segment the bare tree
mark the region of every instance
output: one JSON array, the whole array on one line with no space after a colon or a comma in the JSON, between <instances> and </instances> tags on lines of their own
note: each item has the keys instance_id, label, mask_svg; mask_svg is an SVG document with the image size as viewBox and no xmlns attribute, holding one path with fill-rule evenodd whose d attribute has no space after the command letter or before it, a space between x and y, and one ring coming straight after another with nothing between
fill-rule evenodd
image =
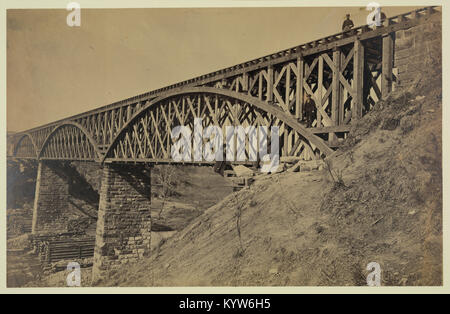
<instances>
[{"instance_id":1,"label":"bare tree","mask_svg":"<svg viewBox=\"0 0 450 314\"><path fill-rule=\"evenodd\" d=\"M157 176L157 181L158 179L160 186L161 184L161 190L160 195L162 198L162 202L160 210L158 215L158 219L160 219L167 199L169 197L175 192L175 169L173 166L167 165L163 165L159 168L159 172Z\"/></svg>"}]
</instances>

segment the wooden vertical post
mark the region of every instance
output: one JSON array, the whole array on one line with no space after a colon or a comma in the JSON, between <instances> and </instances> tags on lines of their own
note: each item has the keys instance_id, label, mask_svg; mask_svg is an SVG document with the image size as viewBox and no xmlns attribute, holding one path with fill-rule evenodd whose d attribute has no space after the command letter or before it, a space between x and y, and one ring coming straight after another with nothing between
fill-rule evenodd
<instances>
[{"instance_id":1,"label":"wooden vertical post","mask_svg":"<svg viewBox=\"0 0 450 314\"><path fill-rule=\"evenodd\" d=\"M241 79L242 85L242 91L247 92L248 90L248 84L249 78L247 73L245 73L247 72L243 73L243 75Z\"/></svg>"},{"instance_id":2,"label":"wooden vertical post","mask_svg":"<svg viewBox=\"0 0 450 314\"><path fill-rule=\"evenodd\" d=\"M112 143L114 135L114 130L115 110L113 110L115 109L111 110L110 121L111 121L110 130L110 137L109 142Z\"/></svg>"},{"instance_id":3,"label":"wooden vertical post","mask_svg":"<svg viewBox=\"0 0 450 314\"><path fill-rule=\"evenodd\" d=\"M131 117L131 105L128 105L126 109L127 109L127 120L128 122Z\"/></svg>"},{"instance_id":4,"label":"wooden vertical post","mask_svg":"<svg viewBox=\"0 0 450 314\"><path fill-rule=\"evenodd\" d=\"M302 119L303 101L303 92L304 70L304 61L303 56L299 56L297 59L297 71L296 92L296 100L295 117L298 119Z\"/></svg>"},{"instance_id":5,"label":"wooden vertical post","mask_svg":"<svg viewBox=\"0 0 450 314\"><path fill-rule=\"evenodd\" d=\"M346 99L345 97L344 88L341 84L340 86L339 91L339 125L341 125L344 123L345 119L345 110L344 103ZM342 70L342 65L344 62L346 57L344 53L341 52L340 55L340 71L344 70L343 68Z\"/></svg>"},{"instance_id":6,"label":"wooden vertical post","mask_svg":"<svg viewBox=\"0 0 450 314\"><path fill-rule=\"evenodd\" d=\"M290 68L291 70L290 64L286 64L286 71L285 76L286 74L285 87L285 103L289 113L291 113L290 100L289 101L290 93ZM283 148L283 156L287 156L289 152L288 144L289 146L289 134L287 125L283 122L283 137L284 141Z\"/></svg>"},{"instance_id":7,"label":"wooden vertical post","mask_svg":"<svg viewBox=\"0 0 450 314\"><path fill-rule=\"evenodd\" d=\"M333 62L335 66L333 70L332 77L332 119L335 125L339 125L340 118L339 117L340 101L341 97L340 96L340 83L339 79L340 67L341 67L340 63L341 59L340 52L339 50L335 50L334 52L333 50Z\"/></svg>"},{"instance_id":8,"label":"wooden vertical post","mask_svg":"<svg viewBox=\"0 0 450 314\"><path fill-rule=\"evenodd\" d=\"M259 72L258 87L258 99L261 100L262 100L263 82L263 72L261 71Z\"/></svg>"},{"instance_id":9,"label":"wooden vertical post","mask_svg":"<svg viewBox=\"0 0 450 314\"><path fill-rule=\"evenodd\" d=\"M287 64L286 67L286 72L285 94L285 104L289 111L290 114L291 112L290 99L290 76L291 76L290 72L291 68L290 64Z\"/></svg>"},{"instance_id":10,"label":"wooden vertical post","mask_svg":"<svg viewBox=\"0 0 450 314\"><path fill-rule=\"evenodd\" d=\"M118 122L118 129L120 130L122 126L123 116L122 117L122 112L123 110L121 106L118 110L119 111Z\"/></svg>"},{"instance_id":11,"label":"wooden vertical post","mask_svg":"<svg viewBox=\"0 0 450 314\"><path fill-rule=\"evenodd\" d=\"M96 134L97 132L97 138L99 143L101 142L102 128L101 119L102 115L103 114L100 113L96 114L97 131Z\"/></svg>"},{"instance_id":12,"label":"wooden vertical post","mask_svg":"<svg viewBox=\"0 0 450 314\"><path fill-rule=\"evenodd\" d=\"M273 98L273 94L274 76L273 65L270 64L268 67L267 74L268 78L267 83L267 92L266 99L268 102L272 102Z\"/></svg>"},{"instance_id":13,"label":"wooden vertical post","mask_svg":"<svg viewBox=\"0 0 450 314\"><path fill-rule=\"evenodd\" d=\"M383 36L382 49L382 80L381 84L382 98L384 99L391 92L392 88L393 74L392 76L394 45L393 35L394 34L390 33Z\"/></svg>"},{"instance_id":14,"label":"wooden vertical post","mask_svg":"<svg viewBox=\"0 0 450 314\"><path fill-rule=\"evenodd\" d=\"M332 81L331 85L332 91L331 117L333 125L339 125L340 117L339 119L341 98L340 93L340 83L339 79L341 63L341 55L340 50L337 49L333 51L333 58L334 68L332 74ZM337 140L335 133L329 133L329 137L328 139L330 143Z\"/></svg>"},{"instance_id":15,"label":"wooden vertical post","mask_svg":"<svg viewBox=\"0 0 450 314\"><path fill-rule=\"evenodd\" d=\"M360 40L356 40L354 44L354 55L353 59L354 64L353 75L353 94L354 96L352 102L353 102L352 113L352 120L355 121L362 117L363 99L363 90L364 68L364 47Z\"/></svg>"},{"instance_id":16,"label":"wooden vertical post","mask_svg":"<svg viewBox=\"0 0 450 314\"><path fill-rule=\"evenodd\" d=\"M103 129L103 137L102 142L104 146L106 144L106 140L107 134L106 134L108 119L108 111L105 111L103 114L104 121L102 122L104 122Z\"/></svg>"},{"instance_id":17,"label":"wooden vertical post","mask_svg":"<svg viewBox=\"0 0 450 314\"><path fill-rule=\"evenodd\" d=\"M316 99L316 107L320 108L322 106L322 102L323 78L323 71L324 65L323 61L324 61L322 56L319 56L318 78L317 83L318 85L317 90L318 96ZM319 110L318 109L316 110L317 114L317 121L316 128L321 127L321 114Z\"/></svg>"}]
</instances>

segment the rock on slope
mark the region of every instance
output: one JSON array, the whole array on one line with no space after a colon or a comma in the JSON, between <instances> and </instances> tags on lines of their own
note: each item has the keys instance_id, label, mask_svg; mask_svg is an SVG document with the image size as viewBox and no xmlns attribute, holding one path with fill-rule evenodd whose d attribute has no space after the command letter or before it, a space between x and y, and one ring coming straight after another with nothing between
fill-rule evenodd
<instances>
[{"instance_id":1,"label":"rock on slope","mask_svg":"<svg viewBox=\"0 0 450 314\"><path fill-rule=\"evenodd\" d=\"M442 100L440 75L433 74L418 82L410 91L402 90L376 105L374 109L352 128L351 134L343 147L330 158L324 170L310 173L283 173L260 177L251 188L230 195L195 219L184 229L154 251L144 260L111 273L107 280L97 283L106 286L244 286L366 285L366 265L371 262L380 263L382 271L382 285L442 285L442 213L441 108Z\"/></svg>"}]
</instances>

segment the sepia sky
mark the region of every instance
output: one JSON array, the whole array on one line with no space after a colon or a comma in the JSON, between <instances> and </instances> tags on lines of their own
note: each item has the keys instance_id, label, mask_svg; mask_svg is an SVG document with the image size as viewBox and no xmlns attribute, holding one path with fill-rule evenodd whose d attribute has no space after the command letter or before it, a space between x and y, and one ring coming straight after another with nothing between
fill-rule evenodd
<instances>
[{"instance_id":1,"label":"sepia sky","mask_svg":"<svg viewBox=\"0 0 450 314\"><path fill-rule=\"evenodd\" d=\"M66 23L67 10L7 10L7 131L21 131L105 105L123 99L284 49L339 32L346 13L350 13L356 27L364 24L368 13L363 6L347 8L243 8L199 9L81 9L81 27L69 27ZM389 16L410 11L415 7L387 7L382 10Z\"/></svg>"}]
</instances>

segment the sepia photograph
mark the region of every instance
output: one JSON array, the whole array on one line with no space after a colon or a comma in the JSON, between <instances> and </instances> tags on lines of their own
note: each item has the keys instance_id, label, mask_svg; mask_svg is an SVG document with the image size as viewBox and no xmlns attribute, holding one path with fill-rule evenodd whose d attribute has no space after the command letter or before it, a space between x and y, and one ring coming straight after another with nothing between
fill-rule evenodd
<instances>
[{"instance_id":1,"label":"sepia photograph","mask_svg":"<svg viewBox=\"0 0 450 314\"><path fill-rule=\"evenodd\" d=\"M314 1L293 1L291 6L265 6L257 1L247 6L189 7L83 7L83 3L69 2L58 8L6 8L6 201L6 288L203 287L444 287L442 104L442 6L380 4L373 2L356 6L315 6ZM188 308L189 299L176 306Z\"/></svg>"}]
</instances>

